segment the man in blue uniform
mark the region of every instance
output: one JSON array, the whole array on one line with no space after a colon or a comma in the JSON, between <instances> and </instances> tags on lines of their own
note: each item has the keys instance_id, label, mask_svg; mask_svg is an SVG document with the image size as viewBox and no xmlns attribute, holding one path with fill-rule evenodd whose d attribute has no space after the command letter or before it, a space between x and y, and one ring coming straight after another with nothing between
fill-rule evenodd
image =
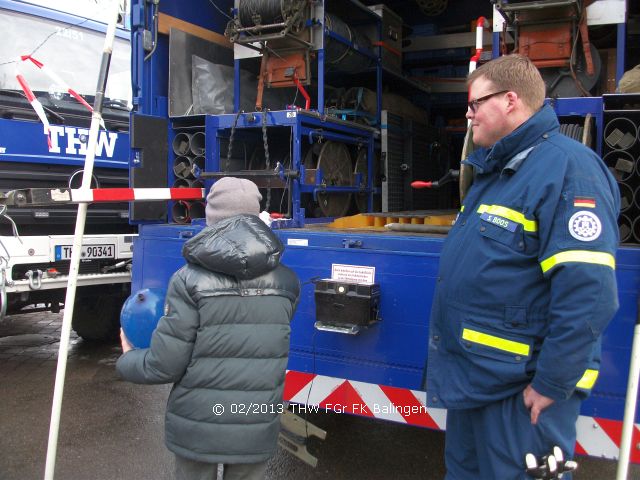
<instances>
[{"instance_id":1,"label":"man in blue uniform","mask_svg":"<svg viewBox=\"0 0 640 480\"><path fill-rule=\"evenodd\" d=\"M468 77L469 99L467 117L472 123L474 142L479 148L465 161L474 168L475 177L455 224L443 246L437 287L431 317L426 388L428 405L448 409L445 454L448 480L483 479L525 479L525 454L546 455L557 445L571 458L576 438L575 424L582 402L598 378L601 334L618 308L614 258L618 242L619 191L602 160L590 149L559 133L559 123L551 107L543 105L546 87L536 67L525 57L510 54L483 65Z\"/></svg>"}]
</instances>

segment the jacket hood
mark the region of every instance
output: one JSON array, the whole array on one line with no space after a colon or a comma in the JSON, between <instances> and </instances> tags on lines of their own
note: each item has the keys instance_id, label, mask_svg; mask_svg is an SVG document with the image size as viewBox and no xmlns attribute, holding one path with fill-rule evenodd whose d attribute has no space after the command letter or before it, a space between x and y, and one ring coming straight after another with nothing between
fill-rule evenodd
<instances>
[{"instance_id":1,"label":"jacket hood","mask_svg":"<svg viewBox=\"0 0 640 480\"><path fill-rule=\"evenodd\" d=\"M264 222L257 216L244 214L228 218L203 229L199 234L186 242L183 247L182 253L187 262L198 265L210 271L221 273L241 279L255 278L276 268L279 264L284 247L280 240Z\"/></svg>"},{"instance_id":2,"label":"jacket hood","mask_svg":"<svg viewBox=\"0 0 640 480\"><path fill-rule=\"evenodd\" d=\"M543 135L559 129L559 123L556 115L552 107L549 104L545 105L526 121L512 132L501 139L489 148L480 148L474 151L465 162L472 165L477 169L479 173L487 173L495 170L504 168L511 158L515 155L541 142L543 138Z\"/></svg>"}]
</instances>

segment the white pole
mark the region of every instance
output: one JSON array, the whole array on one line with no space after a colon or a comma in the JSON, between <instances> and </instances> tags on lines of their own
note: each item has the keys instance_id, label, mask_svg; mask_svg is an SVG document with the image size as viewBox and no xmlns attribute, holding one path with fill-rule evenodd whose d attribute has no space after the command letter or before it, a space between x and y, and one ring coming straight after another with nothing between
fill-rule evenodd
<instances>
[{"instance_id":1,"label":"white pole","mask_svg":"<svg viewBox=\"0 0 640 480\"><path fill-rule=\"evenodd\" d=\"M640 375L640 295L639 297L638 314L634 331L628 381L622 432L621 441L621 447L619 456L616 480L627 480L632 442L633 432L635 428L635 419L638 388L638 382Z\"/></svg>"},{"instance_id":2,"label":"white pole","mask_svg":"<svg viewBox=\"0 0 640 480\"><path fill-rule=\"evenodd\" d=\"M53 480L54 476L62 401L72 319L77 283L79 264L88 204L80 203L78 208L65 301L53 399L44 480ZM108 70L115 34L119 10L119 3L117 0L113 2L115 12L108 26L103 51L102 62L90 128L81 189L89 189L92 175L100 123L102 119L101 113Z\"/></svg>"}]
</instances>

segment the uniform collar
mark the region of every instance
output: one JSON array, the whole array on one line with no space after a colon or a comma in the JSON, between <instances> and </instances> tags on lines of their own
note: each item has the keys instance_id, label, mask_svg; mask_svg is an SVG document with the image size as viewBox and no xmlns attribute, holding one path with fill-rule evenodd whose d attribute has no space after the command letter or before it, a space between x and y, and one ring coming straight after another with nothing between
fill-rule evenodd
<instances>
[{"instance_id":1,"label":"uniform collar","mask_svg":"<svg viewBox=\"0 0 640 480\"><path fill-rule=\"evenodd\" d=\"M503 172L507 170L513 172L518 170L533 148L544 139L548 138L549 134L559 129L559 124L556 116L551 106L546 105L515 130L500 140L490 148L481 148L473 152L463 163L472 165L479 174L488 173L498 170Z\"/></svg>"}]
</instances>

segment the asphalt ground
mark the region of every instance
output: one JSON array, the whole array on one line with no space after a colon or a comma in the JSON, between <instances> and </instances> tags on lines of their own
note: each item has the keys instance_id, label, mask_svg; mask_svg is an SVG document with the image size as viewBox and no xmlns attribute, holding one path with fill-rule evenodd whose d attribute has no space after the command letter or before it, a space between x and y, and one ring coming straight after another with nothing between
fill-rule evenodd
<instances>
[{"instance_id":1,"label":"asphalt ground","mask_svg":"<svg viewBox=\"0 0 640 480\"><path fill-rule=\"evenodd\" d=\"M119 345L102 345L85 342L72 333L63 400L55 478L65 480L160 480L173 478L173 455L163 446L164 410L170 386L138 386L124 382L117 377L114 366L120 352ZM8 317L0 326L0 480L43 479L62 314L43 312ZM442 479L444 475L443 454L444 433L357 417L332 413L315 413L307 415L310 421L328 432L326 440L309 439L308 450L320 460L315 470L281 449L269 464L267 479L303 480L328 479L370 480L397 479L417 480ZM598 480L615 479L616 465L614 461L580 457L576 480ZM640 466L633 465L628 478L640 480Z\"/></svg>"}]
</instances>

